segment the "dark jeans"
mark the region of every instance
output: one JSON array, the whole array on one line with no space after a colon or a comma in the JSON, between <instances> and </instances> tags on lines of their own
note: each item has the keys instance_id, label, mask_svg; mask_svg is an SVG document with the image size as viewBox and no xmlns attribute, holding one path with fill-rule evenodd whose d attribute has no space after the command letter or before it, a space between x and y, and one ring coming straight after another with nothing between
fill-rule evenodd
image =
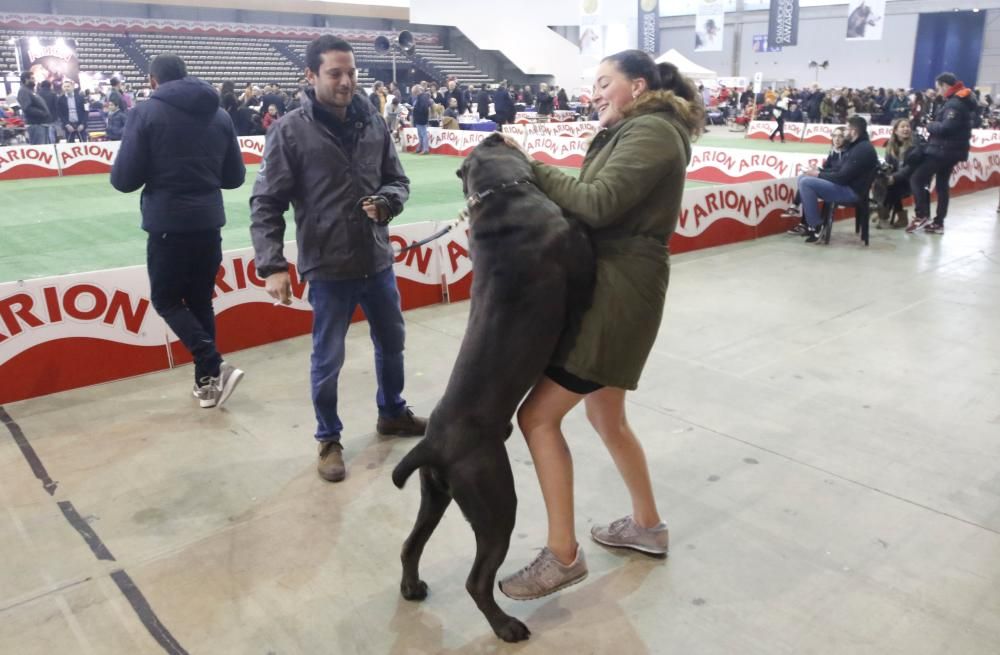
<instances>
[{"instance_id":1,"label":"dark jeans","mask_svg":"<svg viewBox=\"0 0 1000 655\"><path fill-rule=\"evenodd\" d=\"M147 242L147 267L150 283L152 305L194 358L196 383L201 384L204 377L218 377L222 359L215 346L215 318L212 303L216 275L222 260L221 236L218 230L189 233L150 233Z\"/></svg>"},{"instance_id":2,"label":"dark jeans","mask_svg":"<svg viewBox=\"0 0 1000 655\"><path fill-rule=\"evenodd\" d=\"M30 145L44 145L50 143L50 137L49 133L50 127L48 124L28 124L27 129L28 137Z\"/></svg>"},{"instance_id":3,"label":"dark jeans","mask_svg":"<svg viewBox=\"0 0 1000 655\"><path fill-rule=\"evenodd\" d=\"M768 139L773 140L774 136L780 134L781 140L783 142L785 141L784 128L785 119L783 114L777 118L777 126Z\"/></svg>"},{"instance_id":4,"label":"dark jeans","mask_svg":"<svg viewBox=\"0 0 1000 655\"><path fill-rule=\"evenodd\" d=\"M360 304L367 318L374 347L377 387L376 402L380 417L397 417L405 411L406 403L401 395L404 384L403 354L405 337L405 328L400 306L400 298L393 269L389 267L376 275L366 278L333 281L313 280L309 282L309 300L314 312L312 336L311 380L313 404L317 420L316 439L320 441L339 441L343 425L337 412L339 374L345 360L345 337L355 308Z\"/></svg>"},{"instance_id":5,"label":"dark jeans","mask_svg":"<svg viewBox=\"0 0 1000 655\"><path fill-rule=\"evenodd\" d=\"M934 220L934 224L943 225L948 210L950 191L950 178L954 167L957 162L953 160L945 160L934 157L927 157L913 172L910 179L910 183L915 203L915 217L920 218L930 218L930 192L927 187L932 176L936 179L937 207Z\"/></svg>"}]
</instances>

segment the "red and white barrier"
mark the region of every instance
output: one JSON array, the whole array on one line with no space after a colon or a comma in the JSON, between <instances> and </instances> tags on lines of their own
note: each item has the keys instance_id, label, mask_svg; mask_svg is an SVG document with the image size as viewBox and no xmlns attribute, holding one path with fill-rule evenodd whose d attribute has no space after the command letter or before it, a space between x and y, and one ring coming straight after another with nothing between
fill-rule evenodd
<instances>
[{"instance_id":1,"label":"red and white barrier","mask_svg":"<svg viewBox=\"0 0 1000 655\"><path fill-rule=\"evenodd\" d=\"M52 145L31 146L26 144L0 147L0 180L23 179L64 175L109 174L120 148L120 141L95 141L86 143L74 143L62 142ZM261 136L239 137L239 142L244 162L248 164L260 164L264 151L265 137Z\"/></svg>"},{"instance_id":2,"label":"red and white barrier","mask_svg":"<svg viewBox=\"0 0 1000 655\"><path fill-rule=\"evenodd\" d=\"M837 128L847 128L845 125L810 123L806 124L798 123L785 123L786 139L790 141L801 141L820 144L832 144L832 131ZM983 152L1000 150L1000 130L988 130L978 129L973 131L971 145L972 152ZM767 139L777 126L775 121L751 121L748 126L746 137L754 139ZM891 125L875 125L869 124L868 129L869 137L874 146L880 147L886 144L891 136ZM926 137L926 131L921 127L922 132Z\"/></svg>"},{"instance_id":3,"label":"red and white barrier","mask_svg":"<svg viewBox=\"0 0 1000 655\"><path fill-rule=\"evenodd\" d=\"M566 137L527 136L523 145L526 152L535 160L555 166L570 167L578 168L582 166L590 141L589 139Z\"/></svg>"},{"instance_id":4,"label":"red and white barrier","mask_svg":"<svg viewBox=\"0 0 1000 655\"><path fill-rule=\"evenodd\" d=\"M147 274L144 265L126 268L0 284L0 404L159 370L191 361L190 356L151 307ZM313 321L306 294L307 284L298 277L295 267L296 247L292 241L284 247L291 266L293 303L289 306L276 306L264 289L264 280L256 273L252 248L226 252L216 278L214 303L220 349L224 353L309 333ZM443 302L442 260L455 263L448 280L467 291L471 283L471 264L468 260L467 235L464 247L433 242L399 255L394 266L404 310ZM398 250L434 233L440 225L429 222L392 227L390 239ZM353 319L364 319L360 309Z\"/></svg>"},{"instance_id":5,"label":"red and white barrier","mask_svg":"<svg viewBox=\"0 0 1000 655\"><path fill-rule=\"evenodd\" d=\"M145 267L136 267L0 284L0 404L162 369L189 361L189 356L151 307ZM796 175L821 161L823 156L797 153L767 153L695 146L689 173L690 178L726 185L685 190L679 222L669 248L676 253L760 237L786 230L795 220L780 216L794 196ZM288 243L285 254L292 263L293 303L288 307L275 307L254 267L252 249L227 252L216 279L216 307L220 350L227 352L308 333L312 319L304 282L295 274L295 244ZM463 224L442 238L399 255L394 265L404 309L469 298L473 278L467 227ZM50 146L17 146L0 149L0 179L59 175L109 171L118 145L97 143ZM950 181L957 194L1000 185L1000 142L983 133L970 159L957 165ZM526 126L524 136L527 151L535 158L565 166L580 166L588 139L528 134ZM432 130L436 151L467 155L488 133ZM432 234L444 225L430 222L392 227L389 238L398 250ZM250 136L239 141L246 160L262 155L264 138ZM415 130L406 130L407 145L417 138Z\"/></svg>"},{"instance_id":6,"label":"red and white barrier","mask_svg":"<svg viewBox=\"0 0 1000 655\"><path fill-rule=\"evenodd\" d=\"M718 148L694 146L692 150L692 158L687 170L688 179L712 183L727 184L796 177L812 167L821 165L825 155L787 152L783 153L756 151L738 148Z\"/></svg>"},{"instance_id":7,"label":"red and white barrier","mask_svg":"<svg viewBox=\"0 0 1000 655\"><path fill-rule=\"evenodd\" d=\"M791 227L798 219L782 218L781 213L791 205L795 194L795 181L790 179L779 179L730 185L699 188L686 190L676 231L670 241L670 252L678 253L747 240L778 233Z\"/></svg>"},{"instance_id":8,"label":"red and white barrier","mask_svg":"<svg viewBox=\"0 0 1000 655\"><path fill-rule=\"evenodd\" d=\"M241 136L238 140L243 160L245 164L258 164L262 161L264 152L265 140L265 136Z\"/></svg>"},{"instance_id":9,"label":"red and white barrier","mask_svg":"<svg viewBox=\"0 0 1000 655\"><path fill-rule=\"evenodd\" d=\"M472 130L447 130L439 128L428 128L428 146L432 154L437 154L457 156L466 156L480 143L492 133ZM403 133L405 149L409 152L416 152L419 146L419 137L416 128L404 128Z\"/></svg>"},{"instance_id":10,"label":"red and white barrier","mask_svg":"<svg viewBox=\"0 0 1000 655\"><path fill-rule=\"evenodd\" d=\"M23 179L58 176L60 170L55 145L39 145L35 146L22 144L12 146L0 147L0 180L6 180Z\"/></svg>"},{"instance_id":11,"label":"red and white barrier","mask_svg":"<svg viewBox=\"0 0 1000 655\"><path fill-rule=\"evenodd\" d=\"M60 167L63 175L73 175L110 173L114 161L117 156L120 146L120 142L63 143L56 144Z\"/></svg>"}]
</instances>

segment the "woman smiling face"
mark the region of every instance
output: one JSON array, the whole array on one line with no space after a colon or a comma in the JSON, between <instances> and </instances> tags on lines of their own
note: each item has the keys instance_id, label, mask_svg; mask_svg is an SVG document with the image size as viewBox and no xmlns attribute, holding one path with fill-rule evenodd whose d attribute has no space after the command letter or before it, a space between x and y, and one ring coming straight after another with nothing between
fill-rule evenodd
<instances>
[{"instance_id":1,"label":"woman smiling face","mask_svg":"<svg viewBox=\"0 0 1000 655\"><path fill-rule=\"evenodd\" d=\"M624 112L636 98L648 89L647 83L644 78L630 79L620 70L616 62L608 60L599 65L594 87L593 104L598 113L598 119L602 127L610 127L621 121L624 117Z\"/></svg>"}]
</instances>

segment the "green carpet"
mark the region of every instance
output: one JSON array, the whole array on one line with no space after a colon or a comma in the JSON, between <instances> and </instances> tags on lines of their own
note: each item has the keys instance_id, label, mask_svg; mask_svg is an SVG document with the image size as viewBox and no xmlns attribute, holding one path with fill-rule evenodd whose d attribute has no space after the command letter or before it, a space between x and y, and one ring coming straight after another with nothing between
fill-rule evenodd
<instances>
[{"instance_id":1,"label":"green carpet","mask_svg":"<svg viewBox=\"0 0 1000 655\"><path fill-rule=\"evenodd\" d=\"M111 187L105 174L0 182L3 211L0 218L0 282L137 265L145 262L145 234L139 227L139 193L121 194ZM402 157L405 170L411 179L411 196L403 213L395 220L396 224L453 219L464 205L460 182L454 174L461 162L457 157L439 156L420 157L404 153ZM249 247L249 199L257 166L250 166L247 173L247 182L239 189L223 192L228 222L223 232L223 249ZM291 209L286 215L289 225L288 238L294 237ZM707 186L690 181L688 187ZM575 176L577 169L565 169Z\"/></svg>"}]
</instances>

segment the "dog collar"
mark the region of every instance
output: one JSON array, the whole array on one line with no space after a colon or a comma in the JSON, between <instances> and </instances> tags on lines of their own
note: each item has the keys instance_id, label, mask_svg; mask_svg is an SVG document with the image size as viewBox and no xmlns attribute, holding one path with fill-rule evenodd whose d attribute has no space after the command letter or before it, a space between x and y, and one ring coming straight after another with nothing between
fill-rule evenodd
<instances>
[{"instance_id":1,"label":"dog collar","mask_svg":"<svg viewBox=\"0 0 1000 655\"><path fill-rule=\"evenodd\" d=\"M479 205L488 197L510 188L525 184L533 184L532 180L526 178L522 178L514 181L505 183L501 185L487 189L483 191L474 193L467 198L467 207L471 209Z\"/></svg>"}]
</instances>

